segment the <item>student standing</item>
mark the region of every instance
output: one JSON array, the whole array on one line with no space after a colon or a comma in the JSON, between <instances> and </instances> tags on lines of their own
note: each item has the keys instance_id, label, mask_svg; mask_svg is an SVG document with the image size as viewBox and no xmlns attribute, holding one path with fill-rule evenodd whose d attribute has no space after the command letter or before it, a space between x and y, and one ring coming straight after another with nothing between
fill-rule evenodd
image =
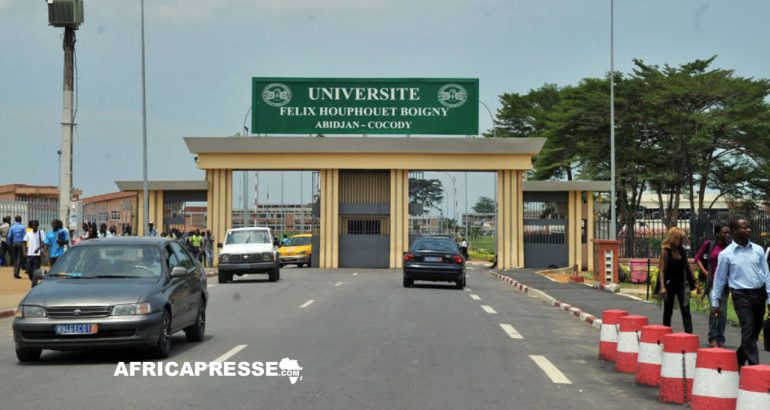
<instances>
[{"instance_id":1,"label":"student standing","mask_svg":"<svg viewBox=\"0 0 770 410\"><path fill-rule=\"evenodd\" d=\"M61 221L57 219L54 219L51 224L52 230L46 235L44 240L47 249L50 266L53 266L58 258L63 255L69 244L70 238L69 233L64 229Z\"/></svg>"},{"instance_id":2,"label":"student standing","mask_svg":"<svg viewBox=\"0 0 770 410\"><path fill-rule=\"evenodd\" d=\"M21 268L25 265L24 244L24 240L26 232L26 228L21 223L22 217L18 215L14 219L15 223L9 229L7 237L7 242L11 252L11 259L13 262L14 269L13 273L15 278L19 279L21 278L20 273Z\"/></svg>"},{"instance_id":3,"label":"student standing","mask_svg":"<svg viewBox=\"0 0 770 410\"><path fill-rule=\"evenodd\" d=\"M24 239L27 245L27 272L32 285L35 286L37 281L34 274L38 270L42 268L42 262L41 258L43 249L45 245L44 239L45 233L39 228L39 224L37 220L32 220L28 223L32 231L26 232Z\"/></svg>"},{"instance_id":4,"label":"student standing","mask_svg":"<svg viewBox=\"0 0 770 410\"><path fill-rule=\"evenodd\" d=\"M762 327L767 302L770 291L770 272L762 247L749 241L751 231L748 221L742 217L730 222L730 226L733 242L719 254L714 286L711 293L712 315L717 316L727 314L720 307L723 290L727 284L732 292L733 304L741 326L741 344L737 351L738 366L742 366L747 363L751 365L759 364L759 357L757 345L757 340Z\"/></svg>"},{"instance_id":5,"label":"student standing","mask_svg":"<svg viewBox=\"0 0 770 410\"><path fill-rule=\"evenodd\" d=\"M695 257L696 262L699 267L706 275L706 286L705 293L710 297L710 292L713 287L714 281L714 277L718 264L718 256L730 243L730 230L728 226L721 223L716 223L714 231L714 239L705 241L699 250ZM724 347L726 339L725 338L726 315L720 315L716 317L713 315L709 315L709 330L708 339L710 347ZM725 289L720 299L720 311L727 312L728 289Z\"/></svg>"},{"instance_id":6,"label":"student standing","mask_svg":"<svg viewBox=\"0 0 770 410\"><path fill-rule=\"evenodd\" d=\"M663 243L659 261L660 281L660 288L659 293L664 299L664 305L663 326L671 326L671 320L675 299L678 299L684 327L686 333L693 333L692 320L689 303L691 289L695 288L695 279L688 262L686 251L683 246L684 232L679 227L671 227Z\"/></svg>"}]
</instances>

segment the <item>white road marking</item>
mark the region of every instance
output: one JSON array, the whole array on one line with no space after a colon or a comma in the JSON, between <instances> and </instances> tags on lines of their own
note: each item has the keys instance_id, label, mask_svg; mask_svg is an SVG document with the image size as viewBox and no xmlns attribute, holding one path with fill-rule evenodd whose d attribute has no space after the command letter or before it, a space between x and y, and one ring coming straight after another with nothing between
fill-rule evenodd
<instances>
[{"instance_id":1,"label":"white road marking","mask_svg":"<svg viewBox=\"0 0 770 410\"><path fill-rule=\"evenodd\" d=\"M552 381L553 383L560 384L572 384L570 380L544 356L536 355L530 355L529 357L541 368Z\"/></svg>"},{"instance_id":2,"label":"white road marking","mask_svg":"<svg viewBox=\"0 0 770 410\"><path fill-rule=\"evenodd\" d=\"M357 276L358 274L358 272L355 272L351 275L353 276Z\"/></svg>"},{"instance_id":3,"label":"white road marking","mask_svg":"<svg viewBox=\"0 0 770 410\"><path fill-rule=\"evenodd\" d=\"M343 282L339 282L333 285L335 286L336 287L337 287L343 284Z\"/></svg>"},{"instance_id":4,"label":"white road marking","mask_svg":"<svg viewBox=\"0 0 770 410\"><path fill-rule=\"evenodd\" d=\"M464 288L465 291L470 292L472 291L471 288L465 287L467 288Z\"/></svg>"},{"instance_id":5,"label":"white road marking","mask_svg":"<svg viewBox=\"0 0 770 410\"><path fill-rule=\"evenodd\" d=\"M523 337L512 325L508 324L500 324L500 327L507 333L510 338L515 339L523 339Z\"/></svg>"},{"instance_id":6,"label":"white road marking","mask_svg":"<svg viewBox=\"0 0 770 410\"><path fill-rule=\"evenodd\" d=\"M248 346L244 344L242 345L238 345L233 348L224 354L213 361L214 362L223 362L225 361L229 358L233 356Z\"/></svg>"},{"instance_id":7,"label":"white road marking","mask_svg":"<svg viewBox=\"0 0 770 410\"><path fill-rule=\"evenodd\" d=\"M470 294L471 299L476 300L481 300L481 299L478 295L474 294Z\"/></svg>"},{"instance_id":8,"label":"white road marking","mask_svg":"<svg viewBox=\"0 0 770 410\"><path fill-rule=\"evenodd\" d=\"M300 308L305 308L309 306L313 303L314 303L314 300L310 299L312 300L309 300L299 307Z\"/></svg>"},{"instance_id":9,"label":"white road marking","mask_svg":"<svg viewBox=\"0 0 770 410\"><path fill-rule=\"evenodd\" d=\"M497 314L497 312L490 306L486 305L482 305L481 307L486 313L491 314Z\"/></svg>"},{"instance_id":10,"label":"white road marking","mask_svg":"<svg viewBox=\"0 0 770 410\"><path fill-rule=\"evenodd\" d=\"M208 284L207 287L209 288L212 287L217 285L215 284Z\"/></svg>"}]
</instances>

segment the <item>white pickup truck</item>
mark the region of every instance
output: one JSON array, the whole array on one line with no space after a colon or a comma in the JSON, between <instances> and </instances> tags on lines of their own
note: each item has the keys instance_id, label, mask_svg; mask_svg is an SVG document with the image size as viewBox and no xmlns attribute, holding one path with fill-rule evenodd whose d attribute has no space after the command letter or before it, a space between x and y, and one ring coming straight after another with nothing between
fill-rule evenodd
<instances>
[{"instance_id":1,"label":"white pickup truck","mask_svg":"<svg viewBox=\"0 0 770 410\"><path fill-rule=\"evenodd\" d=\"M228 230L220 250L218 264L218 283L225 283L232 280L234 275L241 275L249 273L267 273L270 282L274 282L280 279L280 264L278 253L273 244L273 235L268 227L250 227L248 228L236 228Z\"/></svg>"}]
</instances>

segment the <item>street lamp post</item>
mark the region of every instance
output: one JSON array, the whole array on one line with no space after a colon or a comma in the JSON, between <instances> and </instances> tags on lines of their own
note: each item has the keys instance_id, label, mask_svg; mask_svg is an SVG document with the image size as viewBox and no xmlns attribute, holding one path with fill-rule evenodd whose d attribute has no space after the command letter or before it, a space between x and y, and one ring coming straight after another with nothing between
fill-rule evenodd
<instances>
[{"instance_id":1,"label":"street lamp post","mask_svg":"<svg viewBox=\"0 0 770 410\"><path fill-rule=\"evenodd\" d=\"M142 113L143 135L142 141L143 151L143 224L145 235L150 235L149 220L148 176L147 141L146 96L145 65L145 40L144 17L144 0L141 0L141 71L142 93Z\"/></svg>"},{"instance_id":2,"label":"street lamp post","mask_svg":"<svg viewBox=\"0 0 770 410\"><path fill-rule=\"evenodd\" d=\"M610 206L611 213L610 232L610 240L617 240L616 191L615 136L615 107L614 84L614 0L610 0L611 6L610 61L610 116L610 128L611 172L611 186L610 191L611 195Z\"/></svg>"}]
</instances>

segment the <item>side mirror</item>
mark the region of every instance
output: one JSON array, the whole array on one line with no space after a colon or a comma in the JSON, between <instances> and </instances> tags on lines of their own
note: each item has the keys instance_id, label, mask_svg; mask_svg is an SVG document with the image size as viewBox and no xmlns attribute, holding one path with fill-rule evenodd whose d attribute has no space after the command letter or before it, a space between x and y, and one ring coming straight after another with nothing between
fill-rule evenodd
<instances>
[{"instance_id":1,"label":"side mirror","mask_svg":"<svg viewBox=\"0 0 770 410\"><path fill-rule=\"evenodd\" d=\"M217 248L221 249L223 248L223 244L222 243L218 243L217 246Z\"/></svg>"},{"instance_id":2,"label":"side mirror","mask_svg":"<svg viewBox=\"0 0 770 410\"><path fill-rule=\"evenodd\" d=\"M171 277L179 277L187 275L187 269L181 266L177 266L172 269L172 270L170 274Z\"/></svg>"}]
</instances>

